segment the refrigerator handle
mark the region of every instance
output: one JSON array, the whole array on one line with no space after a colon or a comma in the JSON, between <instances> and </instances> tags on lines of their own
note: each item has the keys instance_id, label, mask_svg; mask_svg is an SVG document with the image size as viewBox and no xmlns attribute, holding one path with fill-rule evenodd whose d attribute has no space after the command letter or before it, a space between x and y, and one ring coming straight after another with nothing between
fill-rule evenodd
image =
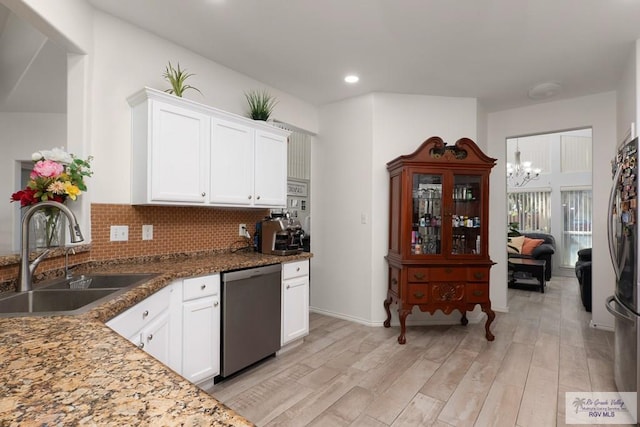
<instances>
[{"instance_id":1,"label":"refrigerator handle","mask_svg":"<svg viewBox=\"0 0 640 427\"><path fill-rule=\"evenodd\" d=\"M636 321L635 317L632 313L625 309L624 308L625 313L620 311L616 308L611 305L611 303L616 298L613 296L611 296L606 299L605 307L610 313L616 317L621 318L627 320L631 322L635 322ZM622 307L622 304L618 304L619 307Z\"/></svg>"},{"instance_id":2,"label":"refrigerator handle","mask_svg":"<svg viewBox=\"0 0 640 427\"><path fill-rule=\"evenodd\" d=\"M617 169L613 179L613 183L609 197L607 231L609 250L612 263L617 280L620 276L620 270L618 265L613 232L613 223L614 219L613 210L614 199L618 188L617 186L622 170L621 164Z\"/></svg>"}]
</instances>

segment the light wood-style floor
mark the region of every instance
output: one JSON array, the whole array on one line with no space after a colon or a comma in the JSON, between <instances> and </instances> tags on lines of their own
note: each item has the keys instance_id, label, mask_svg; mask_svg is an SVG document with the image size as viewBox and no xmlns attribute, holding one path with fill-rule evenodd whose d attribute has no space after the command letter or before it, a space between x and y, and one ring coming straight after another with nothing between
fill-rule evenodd
<instances>
[{"instance_id":1,"label":"light wood-style floor","mask_svg":"<svg viewBox=\"0 0 640 427\"><path fill-rule=\"evenodd\" d=\"M360 426L364 427L405 426L516 426L525 427L564 426L565 391L615 391L612 368L613 333L589 328L590 313L585 312L579 298L577 281L573 278L553 277L544 294L530 290L509 289L509 313L497 313L492 329L497 339L489 344L484 337L484 323L452 326L408 326L407 345L397 345L398 328L371 327L316 314L311 315L311 331L303 344L262 364L239 376L215 385L210 391L217 398L259 426Z\"/></svg>"}]
</instances>

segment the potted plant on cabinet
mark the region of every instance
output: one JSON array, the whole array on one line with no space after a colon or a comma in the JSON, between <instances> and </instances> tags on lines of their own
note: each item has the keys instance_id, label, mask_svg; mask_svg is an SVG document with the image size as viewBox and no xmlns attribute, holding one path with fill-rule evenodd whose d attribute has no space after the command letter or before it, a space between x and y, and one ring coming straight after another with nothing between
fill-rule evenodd
<instances>
[{"instance_id":1,"label":"potted plant on cabinet","mask_svg":"<svg viewBox=\"0 0 640 427\"><path fill-rule=\"evenodd\" d=\"M249 116L253 119L266 121L270 116L274 108L278 102L275 97L271 95L265 90L252 90L244 93L249 105Z\"/></svg>"},{"instance_id":2,"label":"potted plant on cabinet","mask_svg":"<svg viewBox=\"0 0 640 427\"><path fill-rule=\"evenodd\" d=\"M195 90L202 94L200 90L192 86L185 83L186 79L194 75L193 74L181 69L179 63L177 63L177 68L174 68L170 61L165 69L163 76L171 85L171 89L166 89L165 92L181 97L186 90L191 89Z\"/></svg>"}]
</instances>

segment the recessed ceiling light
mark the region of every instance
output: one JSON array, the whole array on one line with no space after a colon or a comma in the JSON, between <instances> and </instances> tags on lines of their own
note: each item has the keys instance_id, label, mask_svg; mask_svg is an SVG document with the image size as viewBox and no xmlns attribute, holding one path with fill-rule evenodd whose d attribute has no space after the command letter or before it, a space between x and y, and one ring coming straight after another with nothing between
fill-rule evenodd
<instances>
[{"instance_id":1,"label":"recessed ceiling light","mask_svg":"<svg viewBox=\"0 0 640 427\"><path fill-rule=\"evenodd\" d=\"M561 89L560 83L556 82L545 82L534 86L529 89L528 94L529 98L536 100L545 99L550 98L556 95Z\"/></svg>"},{"instance_id":2,"label":"recessed ceiling light","mask_svg":"<svg viewBox=\"0 0 640 427\"><path fill-rule=\"evenodd\" d=\"M344 79L345 82L350 83L355 83L359 81L359 77L356 75L347 75Z\"/></svg>"}]
</instances>

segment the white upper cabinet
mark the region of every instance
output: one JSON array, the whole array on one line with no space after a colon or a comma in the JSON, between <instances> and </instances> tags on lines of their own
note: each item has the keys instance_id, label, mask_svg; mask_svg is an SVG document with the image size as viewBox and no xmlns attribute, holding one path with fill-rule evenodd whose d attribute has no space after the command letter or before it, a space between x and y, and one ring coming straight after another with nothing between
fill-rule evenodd
<instances>
[{"instance_id":1,"label":"white upper cabinet","mask_svg":"<svg viewBox=\"0 0 640 427\"><path fill-rule=\"evenodd\" d=\"M127 99L132 107L132 204L236 206L241 207L286 207L287 158L287 139L289 132L267 124L229 113L153 89L146 88Z\"/></svg>"},{"instance_id":2,"label":"white upper cabinet","mask_svg":"<svg viewBox=\"0 0 640 427\"><path fill-rule=\"evenodd\" d=\"M255 205L274 207L286 206L287 176L287 137L260 130L257 130L255 135L255 177L254 183Z\"/></svg>"},{"instance_id":3,"label":"white upper cabinet","mask_svg":"<svg viewBox=\"0 0 640 427\"><path fill-rule=\"evenodd\" d=\"M253 205L254 179L254 131L249 126L222 119L214 119L212 123L211 158L211 203L218 203L228 205L242 205L249 206Z\"/></svg>"}]
</instances>

